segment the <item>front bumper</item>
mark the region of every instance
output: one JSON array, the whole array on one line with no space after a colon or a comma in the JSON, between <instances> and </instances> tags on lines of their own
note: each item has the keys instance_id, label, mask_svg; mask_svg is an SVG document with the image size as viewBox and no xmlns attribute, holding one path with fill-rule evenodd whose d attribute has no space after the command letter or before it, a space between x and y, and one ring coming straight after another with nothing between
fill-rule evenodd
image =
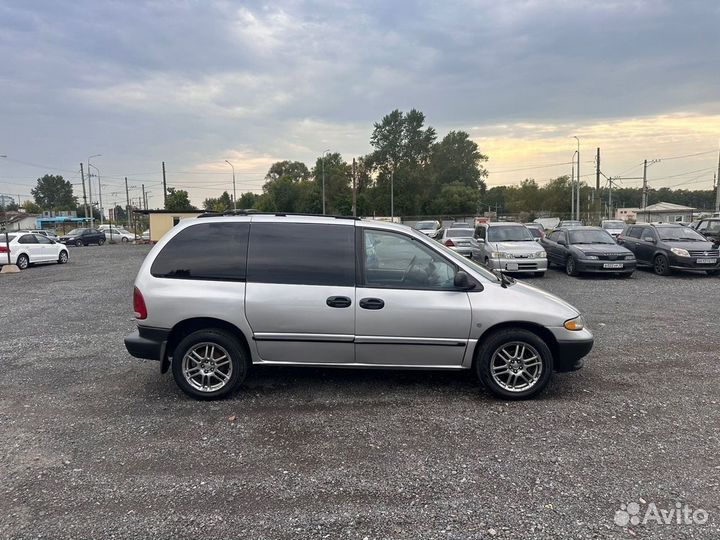
<instances>
[{"instance_id":1,"label":"front bumper","mask_svg":"<svg viewBox=\"0 0 720 540\"><path fill-rule=\"evenodd\" d=\"M137 358L163 361L166 355L167 342L170 332L169 330L159 328L138 326L138 329L124 338L124 343L127 350L130 355Z\"/></svg>"},{"instance_id":2,"label":"front bumper","mask_svg":"<svg viewBox=\"0 0 720 540\"><path fill-rule=\"evenodd\" d=\"M632 273L636 268L637 263L635 259L614 260L601 260L579 259L577 261L577 269L579 272L594 273ZM620 268L614 267L606 268L605 265L622 265Z\"/></svg>"},{"instance_id":3,"label":"front bumper","mask_svg":"<svg viewBox=\"0 0 720 540\"><path fill-rule=\"evenodd\" d=\"M670 268L678 270L715 270L720 269L720 257L715 256L701 257L683 257L672 254L670 257ZM716 263L699 263L696 261L705 259L715 259Z\"/></svg>"},{"instance_id":4,"label":"front bumper","mask_svg":"<svg viewBox=\"0 0 720 540\"><path fill-rule=\"evenodd\" d=\"M502 272L515 273L538 272L545 272L547 269L547 258L513 258L511 259L488 259L488 267L493 270L499 270Z\"/></svg>"},{"instance_id":5,"label":"front bumper","mask_svg":"<svg viewBox=\"0 0 720 540\"><path fill-rule=\"evenodd\" d=\"M556 328L548 328L555 335L557 346L554 355L554 370L560 372L574 371L583 367L584 363L583 357L587 355L593 347L594 341L593 334L586 328L579 331L570 331L561 326Z\"/></svg>"}]
</instances>

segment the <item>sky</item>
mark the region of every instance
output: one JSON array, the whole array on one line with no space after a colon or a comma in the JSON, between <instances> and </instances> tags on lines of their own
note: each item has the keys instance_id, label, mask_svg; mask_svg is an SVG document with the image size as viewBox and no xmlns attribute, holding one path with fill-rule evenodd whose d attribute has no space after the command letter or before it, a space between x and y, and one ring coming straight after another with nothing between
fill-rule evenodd
<instances>
[{"instance_id":1,"label":"sky","mask_svg":"<svg viewBox=\"0 0 720 540\"><path fill-rule=\"evenodd\" d=\"M27 199L38 176L61 173L81 196L80 164L90 161L101 182L105 208L125 201L124 176L135 199L145 184L151 208L162 205L162 161L166 163L168 185L188 190L194 204L233 188L229 160L236 167L238 192L261 190L265 173L274 160L300 160L311 166L324 150L338 151L348 160L369 153L372 125L392 110L420 109L441 137L451 130L466 130L488 157L488 186L516 184L528 177L542 183L569 172L579 138L582 180L594 182L595 152L600 147L603 174L624 177L623 186L639 186L643 160L649 159L648 181L651 186L710 190L717 167L720 138L720 3L715 0L562 0L352 1L330 0L275 2L197 0L127 1L79 0L0 0L0 156L0 192Z\"/></svg>"}]
</instances>

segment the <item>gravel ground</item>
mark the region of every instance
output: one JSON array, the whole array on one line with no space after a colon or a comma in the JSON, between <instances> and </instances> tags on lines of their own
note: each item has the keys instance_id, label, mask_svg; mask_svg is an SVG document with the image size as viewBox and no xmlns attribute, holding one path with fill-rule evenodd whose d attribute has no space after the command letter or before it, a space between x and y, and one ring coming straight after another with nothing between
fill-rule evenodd
<instances>
[{"instance_id":1,"label":"gravel ground","mask_svg":"<svg viewBox=\"0 0 720 540\"><path fill-rule=\"evenodd\" d=\"M597 338L583 371L557 376L539 400L511 403L495 400L468 373L361 371L284 368L255 369L237 396L218 403L193 402L178 391L170 375L160 376L157 362L142 362L127 355L121 338L131 331L131 286L147 246L107 246L71 249L71 263L30 268L18 275L1 275L0 377L0 538L273 538L411 539L538 538L718 538L720 531L719 401L720 278L687 275L661 278L640 270L630 280L569 278L555 269L533 283L561 296L584 311ZM666 511L678 503L708 512L706 524L649 523L624 527L614 524L615 512L631 501L639 504L641 518L651 503Z\"/></svg>"}]
</instances>

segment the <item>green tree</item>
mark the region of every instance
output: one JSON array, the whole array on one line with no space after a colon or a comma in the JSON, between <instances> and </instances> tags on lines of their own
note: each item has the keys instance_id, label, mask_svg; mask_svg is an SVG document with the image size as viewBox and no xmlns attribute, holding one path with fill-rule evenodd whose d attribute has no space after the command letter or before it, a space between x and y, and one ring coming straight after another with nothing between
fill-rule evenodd
<instances>
[{"instance_id":1,"label":"green tree","mask_svg":"<svg viewBox=\"0 0 720 540\"><path fill-rule=\"evenodd\" d=\"M188 192L184 190L178 190L172 187L168 187L166 201L164 209L178 212L185 211L192 211L197 209L190 203Z\"/></svg>"},{"instance_id":2,"label":"green tree","mask_svg":"<svg viewBox=\"0 0 720 540\"><path fill-rule=\"evenodd\" d=\"M27 199L24 203L23 201L22 208L29 214L39 214L42 212L42 208L39 205L32 201L28 200Z\"/></svg>"},{"instance_id":3,"label":"green tree","mask_svg":"<svg viewBox=\"0 0 720 540\"><path fill-rule=\"evenodd\" d=\"M36 187L30 190L33 196L36 204L44 210L74 210L77 206L77 199L73 194L72 184L64 179L61 175L51 175L47 174L42 177L38 178Z\"/></svg>"},{"instance_id":4,"label":"green tree","mask_svg":"<svg viewBox=\"0 0 720 540\"><path fill-rule=\"evenodd\" d=\"M233 202L231 197L227 191L224 191L220 197L214 198L207 198L203 203L203 208L207 211L221 213L233 209Z\"/></svg>"},{"instance_id":5,"label":"green tree","mask_svg":"<svg viewBox=\"0 0 720 540\"><path fill-rule=\"evenodd\" d=\"M114 220L117 223L123 223L127 221L127 214L126 209L119 205L117 205L113 208Z\"/></svg>"},{"instance_id":6,"label":"green tree","mask_svg":"<svg viewBox=\"0 0 720 540\"><path fill-rule=\"evenodd\" d=\"M320 200L319 211L322 212L322 181L324 168L326 205L326 213L333 215L351 214L352 178L352 167L344 161L339 153L332 153L322 157L318 157L315 166L312 171L314 185L309 194L311 196L317 194ZM317 207L314 201L308 201L308 206Z\"/></svg>"},{"instance_id":7,"label":"green tree","mask_svg":"<svg viewBox=\"0 0 720 540\"><path fill-rule=\"evenodd\" d=\"M294 181L308 180L310 176L310 172L305 164L301 162L284 160L273 164L268 171L266 178L267 181L275 180L282 177L288 178Z\"/></svg>"},{"instance_id":8,"label":"green tree","mask_svg":"<svg viewBox=\"0 0 720 540\"><path fill-rule=\"evenodd\" d=\"M443 185L436 200L436 214L452 215L475 214L478 210L480 199L480 193L478 189L468 186L461 182L457 182Z\"/></svg>"},{"instance_id":9,"label":"green tree","mask_svg":"<svg viewBox=\"0 0 720 540\"><path fill-rule=\"evenodd\" d=\"M254 209L258 203L259 197L258 195L252 192L246 192L241 195L238 199L237 204L238 209Z\"/></svg>"},{"instance_id":10,"label":"green tree","mask_svg":"<svg viewBox=\"0 0 720 540\"><path fill-rule=\"evenodd\" d=\"M460 131L450 131L439 143L433 144L430 162L433 175L439 186L452 183L459 183L477 190L482 194L487 189L483 178L487 177L487 172L482 165L489 158L480 152L477 144L471 140L466 132Z\"/></svg>"}]
</instances>

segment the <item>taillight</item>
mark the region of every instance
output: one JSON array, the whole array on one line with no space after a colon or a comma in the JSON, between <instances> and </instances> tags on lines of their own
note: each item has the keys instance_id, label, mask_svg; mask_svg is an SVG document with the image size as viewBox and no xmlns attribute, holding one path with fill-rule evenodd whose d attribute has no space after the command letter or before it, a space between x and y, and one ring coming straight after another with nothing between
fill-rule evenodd
<instances>
[{"instance_id":1,"label":"taillight","mask_svg":"<svg viewBox=\"0 0 720 540\"><path fill-rule=\"evenodd\" d=\"M455 245L455 244L451 239L447 239L449 240L446 240L445 245L448 247L454 247Z\"/></svg>"},{"instance_id":2,"label":"taillight","mask_svg":"<svg viewBox=\"0 0 720 540\"><path fill-rule=\"evenodd\" d=\"M139 289L135 286L133 294L133 298L134 316L138 319L143 320L147 318L147 310L143 296Z\"/></svg>"},{"instance_id":3,"label":"taillight","mask_svg":"<svg viewBox=\"0 0 720 540\"><path fill-rule=\"evenodd\" d=\"M0 245L0 253L8 253L8 249L6 245Z\"/></svg>"}]
</instances>

